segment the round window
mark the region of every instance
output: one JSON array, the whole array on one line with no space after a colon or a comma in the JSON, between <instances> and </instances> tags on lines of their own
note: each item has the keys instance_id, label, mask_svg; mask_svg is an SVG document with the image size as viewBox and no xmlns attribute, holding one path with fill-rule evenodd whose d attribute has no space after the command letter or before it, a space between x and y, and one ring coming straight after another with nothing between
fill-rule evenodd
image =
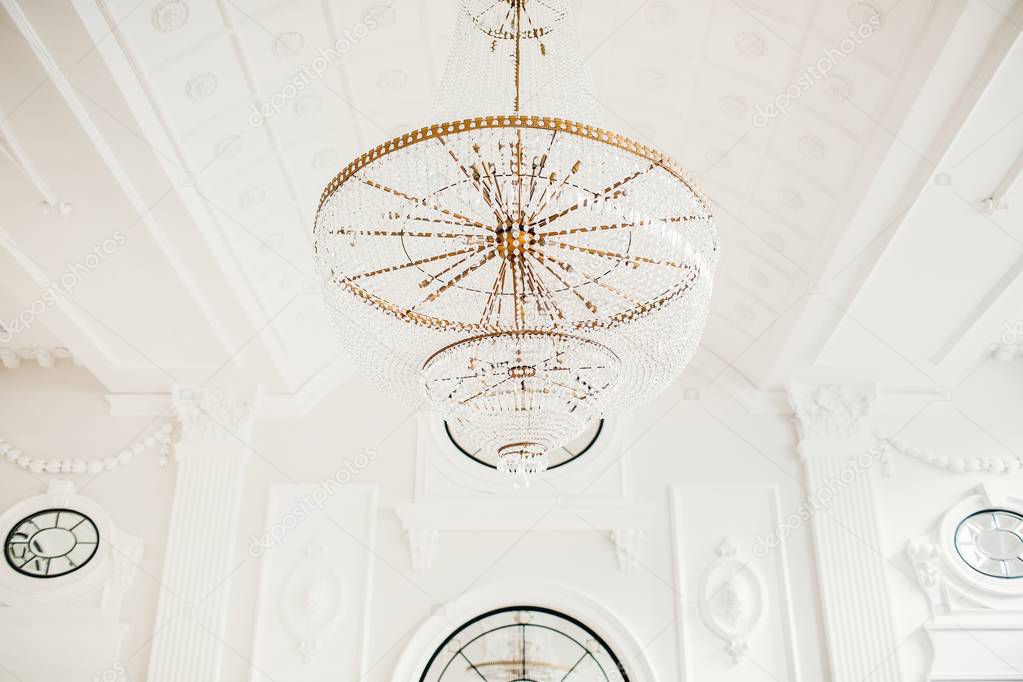
<instances>
[{"instance_id":1,"label":"round window","mask_svg":"<svg viewBox=\"0 0 1023 682\"><path fill-rule=\"evenodd\" d=\"M589 426L584 433L569 443L550 452L550 461L548 470L563 466L577 459L590 450L599 438L604 426L604 420L599 420ZM458 425L445 422L445 429L449 438L460 452L475 462L492 469L497 469L497 458L496 453L487 453L468 444L470 439L460 436Z\"/></svg>"},{"instance_id":2,"label":"round window","mask_svg":"<svg viewBox=\"0 0 1023 682\"><path fill-rule=\"evenodd\" d=\"M962 560L974 570L990 577L1005 579L1014 579L1023 578L1023 516L1016 512L998 509L993 509L973 513L961 521L956 530L954 538L955 547Z\"/></svg>"},{"instance_id":3,"label":"round window","mask_svg":"<svg viewBox=\"0 0 1023 682\"><path fill-rule=\"evenodd\" d=\"M7 536L4 550L7 562L16 572L35 578L54 578L72 573L84 567L95 556L99 543L99 532L94 522L85 515L71 509L47 509L28 516L17 523Z\"/></svg>"},{"instance_id":4,"label":"round window","mask_svg":"<svg viewBox=\"0 0 1023 682\"><path fill-rule=\"evenodd\" d=\"M419 682L460 682L464 680L486 680L506 682L557 682L563 680L599 680L603 682L629 682L623 665L606 643L586 625L562 613L540 607L516 606L489 612L470 621L451 634L432 656Z\"/></svg>"}]
</instances>

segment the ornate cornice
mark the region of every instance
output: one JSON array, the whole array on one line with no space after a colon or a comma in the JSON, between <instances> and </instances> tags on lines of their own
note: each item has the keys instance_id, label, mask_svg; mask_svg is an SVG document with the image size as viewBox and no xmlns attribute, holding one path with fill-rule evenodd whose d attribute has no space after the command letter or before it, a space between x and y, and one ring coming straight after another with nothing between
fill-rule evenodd
<instances>
[{"instance_id":1,"label":"ornate cornice","mask_svg":"<svg viewBox=\"0 0 1023 682\"><path fill-rule=\"evenodd\" d=\"M875 384L847 384L813 385L793 383L788 388L789 403L794 413L794 421L801 441L813 437L848 437L856 433L860 422L869 412L877 397L877 388Z\"/></svg>"}]
</instances>

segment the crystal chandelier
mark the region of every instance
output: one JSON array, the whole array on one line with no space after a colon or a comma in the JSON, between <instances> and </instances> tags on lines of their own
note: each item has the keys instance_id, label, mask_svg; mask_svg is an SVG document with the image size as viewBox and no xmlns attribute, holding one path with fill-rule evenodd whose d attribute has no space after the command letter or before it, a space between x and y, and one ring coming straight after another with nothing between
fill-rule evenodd
<instances>
[{"instance_id":1,"label":"crystal chandelier","mask_svg":"<svg viewBox=\"0 0 1023 682\"><path fill-rule=\"evenodd\" d=\"M658 151L580 120L596 121L595 102L576 40L570 0L461 0L453 48L436 105L438 123L390 140L352 161L324 189L314 227L315 256L336 331L352 356L379 384L415 405L426 405L460 426L476 446L497 454L500 470L523 475L544 471L548 452L582 433L590 422L607 413L634 408L668 386L684 368L698 344L705 322L718 255L718 238L709 204L687 173Z\"/></svg>"}]
</instances>

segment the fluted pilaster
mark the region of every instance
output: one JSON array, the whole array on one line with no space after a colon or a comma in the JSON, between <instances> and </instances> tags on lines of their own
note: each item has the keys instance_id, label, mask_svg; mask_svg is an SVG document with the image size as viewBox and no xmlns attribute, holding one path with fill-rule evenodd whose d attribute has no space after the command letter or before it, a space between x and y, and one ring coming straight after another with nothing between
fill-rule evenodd
<instances>
[{"instance_id":1,"label":"fluted pilaster","mask_svg":"<svg viewBox=\"0 0 1023 682\"><path fill-rule=\"evenodd\" d=\"M898 646L893 630L891 605L887 584L887 563L883 557L872 479L882 466L883 451L865 435L861 423L868 414L877 395L873 384L818 386L794 385L788 390L800 438L799 449L805 468L807 502L815 541L820 588L833 682L901 682L901 674L896 653Z\"/></svg>"},{"instance_id":2,"label":"fluted pilaster","mask_svg":"<svg viewBox=\"0 0 1023 682\"><path fill-rule=\"evenodd\" d=\"M219 389L192 389L179 387L174 390L174 409L181 423L181 441L176 449L178 468L164 567L160 580L162 584L148 678L149 682L214 682L219 679L223 656L230 578L236 567L238 513L255 405L254 397L240 398Z\"/></svg>"}]
</instances>

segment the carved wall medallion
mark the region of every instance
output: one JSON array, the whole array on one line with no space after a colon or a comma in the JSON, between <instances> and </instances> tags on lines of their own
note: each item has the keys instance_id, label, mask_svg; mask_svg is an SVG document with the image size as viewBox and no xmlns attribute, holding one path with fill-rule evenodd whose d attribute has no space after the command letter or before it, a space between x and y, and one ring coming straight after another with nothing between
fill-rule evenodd
<instances>
[{"instance_id":1,"label":"carved wall medallion","mask_svg":"<svg viewBox=\"0 0 1023 682\"><path fill-rule=\"evenodd\" d=\"M310 663L323 645L323 640L335 623L341 610L344 595L343 580L335 573L328 558L328 548L312 542L306 549L305 558L285 579L280 599L281 617L286 630L296 640L296 647L306 665Z\"/></svg>"},{"instance_id":2,"label":"carved wall medallion","mask_svg":"<svg viewBox=\"0 0 1023 682\"><path fill-rule=\"evenodd\" d=\"M749 640L764 620L767 606L767 593L760 575L750 562L739 555L737 547L731 538L724 538L717 549L718 558L709 565L701 577L699 590L700 610L704 625L725 642L725 650L732 658L737 665L749 649Z\"/></svg>"}]
</instances>

